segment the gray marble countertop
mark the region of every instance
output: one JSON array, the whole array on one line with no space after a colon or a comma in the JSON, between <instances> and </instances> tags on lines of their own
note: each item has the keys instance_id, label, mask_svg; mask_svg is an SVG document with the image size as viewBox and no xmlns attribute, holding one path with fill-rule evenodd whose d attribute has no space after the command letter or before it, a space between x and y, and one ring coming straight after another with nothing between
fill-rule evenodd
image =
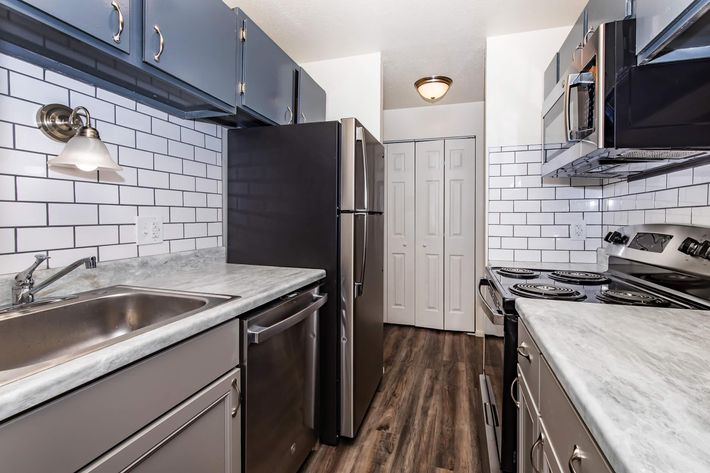
<instances>
[{"instance_id":1,"label":"gray marble countertop","mask_svg":"<svg viewBox=\"0 0 710 473\"><path fill-rule=\"evenodd\" d=\"M553 371L616 473L706 473L710 471L710 457L707 452L710 445L710 311L634 307L543 301L518 298L516 307Z\"/></svg>"},{"instance_id":2,"label":"gray marble countertop","mask_svg":"<svg viewBox=\"0 0 710 473\"><path fill-rule=\"evenodd\" d=\"M213 308L144 333L10 383L0 386L0 421L19 413L192 336L323 278L326 272L322 270L226 264L223 248L181 254L139 258L101 264L94 270L78 270L57 283L51 290L43 291L42 295L65 295L120 284L162 289L241 296ZM36 278L39 282L53 270L36 272ZM10 288L7 276L1 276L0 287Z\"/></svg>"}]
</instances>

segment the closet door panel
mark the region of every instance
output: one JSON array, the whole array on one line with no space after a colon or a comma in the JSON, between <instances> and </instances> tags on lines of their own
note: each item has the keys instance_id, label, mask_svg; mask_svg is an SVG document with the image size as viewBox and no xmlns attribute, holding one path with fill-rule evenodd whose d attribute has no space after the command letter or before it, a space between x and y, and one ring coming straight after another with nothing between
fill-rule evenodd
<instances>
[{"instance_id":1,"label":"closet door panel","mask_svg":"<svg viewBox=\"0 0 710 473\"><path fill-rule=\"evenodd\" d=\"M415 325L415 144L411 142L388 144L386 148L387 190L387 230L386 234L387 258L386 321L390 323L410 325Z\"/></svg>"},{"instance_id":2,"label":"closet door panel","mask_svg":"<svg viewBox=\"0 0 710 473\"><path fill-rule=\"evenodd\" d=\"M475 240L474 235L475 203L475 139L459 139L457 140L446 140L444 146L445 158L444 189L445 228L443 242L444 254L444 326L446 330L475 332L474 302L473 289L475 284L474 271Z\"/></svg>"},{"instance_id":3,"label":"closet door panel","mask_svg":"<svg viewBox=\"0 0 710 473\"><path fill-rule=\"evenodd\" d=\"M416 143L416 249L415 265L416 269L416 326L440 329L444 329L444 211L445 207L444 200L444 141L433 141Z\"/></svg>"}]
</instances>

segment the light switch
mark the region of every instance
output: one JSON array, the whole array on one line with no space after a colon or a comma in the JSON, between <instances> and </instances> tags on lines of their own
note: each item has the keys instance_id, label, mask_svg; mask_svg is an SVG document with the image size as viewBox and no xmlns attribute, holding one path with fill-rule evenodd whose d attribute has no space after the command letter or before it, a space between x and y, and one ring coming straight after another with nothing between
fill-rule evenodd
<instances>
[{"instance_id":1,"label":"light switch","mask_svg":"<svg viewBox=\"0 0 710 473\"><path fill-rule=\"evenodd\" d=\"M154 244L163 242L163 225L162 220L157 217L151 216L138 216L136 222L136 238L137 244Z\"/></svg>"}]
</instances>

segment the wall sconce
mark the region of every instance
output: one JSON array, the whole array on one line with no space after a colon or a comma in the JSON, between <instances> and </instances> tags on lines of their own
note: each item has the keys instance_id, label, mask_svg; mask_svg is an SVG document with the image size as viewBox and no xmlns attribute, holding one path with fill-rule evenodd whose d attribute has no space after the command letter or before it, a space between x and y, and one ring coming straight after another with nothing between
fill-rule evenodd
<instances>
[{"instance_id":1,"label":"wall sconce","mask_svg":"<svg viewBox=\"0 0 710 473\"><path fill-rule=\"evenodd\" d=\"M421 97L428 102L432 103L441 100L447 93L453 81L451 78L444 76L431 76L422 78L416 81L414 85Z\"/></svg>"},{"instance_id":2,"label":"wall sconce","mask_svg":"<svg viewBox=\"0 0 710 473\"><path fill-rule=\"evenodd\" d=\"M123 169L113 161L106 146L100 139L98 131L91 126L91 119L89 111L84 107L71 108L61 104L51 104L43 107L37 112L37 125L44 134L56 141L65 142L66 146L58 156L48 161L49 166L77 168L82 171L89 172L97 170L105 170L118 171ZM85 116L85 123L82 119L81 115Z\"/></svg>"}]
</instances>

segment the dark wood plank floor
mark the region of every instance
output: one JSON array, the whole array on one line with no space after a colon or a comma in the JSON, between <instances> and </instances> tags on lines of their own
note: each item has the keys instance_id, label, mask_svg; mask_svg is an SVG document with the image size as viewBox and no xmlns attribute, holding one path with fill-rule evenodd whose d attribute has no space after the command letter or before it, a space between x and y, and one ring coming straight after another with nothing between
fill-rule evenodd
<instances>
[{"instance_id":1,"label":"dark wood plank floor","mask_svg":"<svg viewBox=\"0 0 710 473\"><path fill-rule=\"evenodd\" d=\"M482 454L484 445L479 385L479 376L483 368L483 339L460 333L443 332L402 326L387 326L385 330L385 375L357 438L353 441L342 440L337 447L323 446L313 453L302 469L302 473L398 472L415 473L424 472L443 473L447 472L476 473L484 471Z\"/></svg>"}]
</instances>

